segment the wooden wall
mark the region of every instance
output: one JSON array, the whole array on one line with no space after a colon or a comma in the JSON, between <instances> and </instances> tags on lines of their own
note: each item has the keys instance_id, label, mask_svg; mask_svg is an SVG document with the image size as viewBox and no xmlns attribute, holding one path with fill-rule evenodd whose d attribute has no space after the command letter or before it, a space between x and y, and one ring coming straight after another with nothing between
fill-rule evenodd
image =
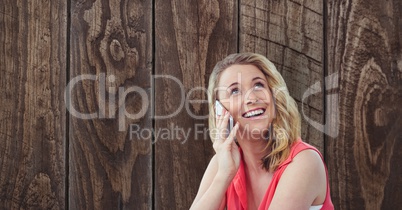
<instances>
[{"instance_id":1,"label":"wooden wall","mask_svg":"<svg viewBox=\"0 0 402 210\"><path fill-rule=\"evenodd\" d=\"M63 94L66 83L67 53L67 6L64 2L44 1L39 2L14 0L2 0L0 4L0 97L0 142L0 209L65 209L68 197L66 193L66 177L67 173L66 166L67 150L66 131L68 127Z\"/></svg>"},{"instance_id":2,"label":"wooden wall","mask_svg":"<svg viewBox=\"0 0 402 210\"><path fill-rule=\"evenodd\" d=\"M70 81L81 75L99 75L94 79L88 79L77 84L72 91L70 105L80 113L95 113L97 117L85 120L70 115L69 135L69 175L68 204L70 209L129 209L135 207L139 209L147 209L152 202L152 157L151 136L141 139L128 133L131 124L138 126L145 129L150 129L152 125L151 112L143 113L142 117L126 118L126 112L133 114L142 112L143 97L140 92L132 91L131 88L137 87L144 91L146 95L150 95L151 89L150 82L152 71L152 1L101 1L87 2L71 1L71 20L69 40L70 46Z\"/></svg>"},{"instance_id":3,"label":"wooden wall","mask_svg":"<svg viewBox=\"0 0 402 210\"><path fill-rule=\"evenodd\" d=\"M238 6L235 2L228 0L215 1L181 0L166 1L162 0L155 0L155 75L170 75L180 80L179 84L168 77L155 78L155 116L161 116L174 115L166 119L155 119L155 126L156 132L165 128L172 130L179 128L189 135L188 141L183 132L176 134L173 139L158 138L154 148L155 163L154 168L155 176L154 197L154 209L188 209L197 192L200 181L213 153L211 141L201 133L197 133L196 128L199 132L207 129L208 119L197 119L187 113L200 117L208 113L207 103L191 103L185 104L191 100L207 100L206 91L193 89L195 87L207 88L209 75L215 63L221 58L228 54L236 52L237 48L237 16ZM174 114L182 102L186 102L178 114ZM180 94L183 89L184 95Z\"/></svg>"},{"instance_id":4,"label":"wooden wall","mask_svg":"<svg viewBox=\"0 0 402 210\"><path fill-rule=\"evenodd\" d=\"M341 208L356 209L398 209L401 203L402 183L400 164L402 160L402 110L400 105L402 101L402 1L367 1L360 0L351 2L335 1L328 1L327 34L326 38L327 46L327 74L339 73L339 78L332 94L339 94L339 109L335 111L334 104L328 103L328 112L339 112L339 135L335 138L328 138L326 142L326 155L331 178L332 196L335 205ZM330 125L335 127L335 121L330 119Z\"/></svg>"},{"instance_id":5,"label":"wooden wall","mask_svg":"<svg viewBox=\"0 0 402 210\"><path fill-rule=\"evenodd\" d=\"M273 61L287 82L291 94L297 101L303 118L302 138L315 146L324 154L329 171L332 199L336 209L394 209L402 205L402 171L398 165L402 160L402 108L402 0L376 1L354 0L350 1L276 0L202 0L142 1L138 0L52 1L0 0L0 209L188 209L195 196L204 171L214 152L209 137L202 132L207 128L207 119L200 117L209 113L206 104L196 100L207 100L205 91L211 71L216 62L231 53L251 51L263 54ZM182 129L171 136L162 136L156 131ZM132 129L156 132L142 132L140 136L133 134Z\"/></svg>"}]
</instances>

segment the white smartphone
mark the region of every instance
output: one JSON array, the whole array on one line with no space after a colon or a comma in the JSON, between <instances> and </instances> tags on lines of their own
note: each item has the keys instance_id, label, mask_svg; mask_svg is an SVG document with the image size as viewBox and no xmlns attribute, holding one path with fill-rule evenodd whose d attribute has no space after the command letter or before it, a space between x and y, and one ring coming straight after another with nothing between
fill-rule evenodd
<instances>
[{"instance_id":1,"label":"white smartphone","mask_svg":"<svg viewBox=\"0 0 402 210\"><path fill-rule=\"evenodd\" d=\"M221 103L217 100L216 99L215 105L216 109L215 109L217 117L218 116L224 115L223 114L223 109L225 109L227 111ZM228 136L229 134L233 128L233 117L230 115L228 123Z\"/></svg>"}]
</instances>

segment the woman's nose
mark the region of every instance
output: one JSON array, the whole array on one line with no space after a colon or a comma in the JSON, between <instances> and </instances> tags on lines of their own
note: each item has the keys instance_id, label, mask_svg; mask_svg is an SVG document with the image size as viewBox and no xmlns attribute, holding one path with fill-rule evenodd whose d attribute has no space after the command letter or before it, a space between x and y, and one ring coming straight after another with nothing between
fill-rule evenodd
<instances>
[{"instance_id":1,"label":"woman's nose","mask_svg":"<svg viewBox=\"0 0 402 210\"><path fill-rule=\"evenodd\" d=\"M252 90L251 90L247 92L245 96L245 102L246 104L250 104L258 102L258 100L260 100L257 94L254 94L256 93Z\"/></svg>"}]
</instances>

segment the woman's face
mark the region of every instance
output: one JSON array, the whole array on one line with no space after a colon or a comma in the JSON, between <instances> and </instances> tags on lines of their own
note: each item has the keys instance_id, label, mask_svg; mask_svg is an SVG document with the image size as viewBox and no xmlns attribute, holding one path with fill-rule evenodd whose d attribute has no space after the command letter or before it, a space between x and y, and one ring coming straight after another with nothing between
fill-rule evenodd
<instances>
[{"instance_id":1,"label":"woman's face","mask_svg":"<svg viewBox=\"0 0 402 210\"><path fill-rule=\"evenodd\" d=\"M274 116L274 106L272 102L271 92L268 85L265 75L258 68L253 65L233 65L222 71L218 85L217 98L230 113L235 121L240 123L239 131L248 131L257 134L261 134L261 132L266 132Z\"/></svg>"}]
</instances>

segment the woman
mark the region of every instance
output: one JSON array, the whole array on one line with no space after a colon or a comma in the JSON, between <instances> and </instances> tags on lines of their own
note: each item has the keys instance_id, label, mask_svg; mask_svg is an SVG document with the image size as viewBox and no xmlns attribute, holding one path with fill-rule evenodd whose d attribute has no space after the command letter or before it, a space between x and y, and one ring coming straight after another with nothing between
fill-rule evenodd
<instances>
[{"instance_id":1,"label":"woman","mask_svg":"<svg viewBox=\"0 0 402 210\"><path fill-rule=\"evenodd\" d=\"M321 155L317 149L301 141L300 136L300 115L297 109L297 105L288 93L286 85L283 79L272 63L262 55L251 53L231 54L216 64L209 81L209 127L214 149L216 153L210 162L201 182L200 187L191 209L250 209L290 210L301 209L334 209L330 198L328 181L326 169ZM226 108L222 116L216 116L215 105L216 99ZM229 133L227 129L228 120L231 115L236 123Z\"/></svg>"}]
</instances>

